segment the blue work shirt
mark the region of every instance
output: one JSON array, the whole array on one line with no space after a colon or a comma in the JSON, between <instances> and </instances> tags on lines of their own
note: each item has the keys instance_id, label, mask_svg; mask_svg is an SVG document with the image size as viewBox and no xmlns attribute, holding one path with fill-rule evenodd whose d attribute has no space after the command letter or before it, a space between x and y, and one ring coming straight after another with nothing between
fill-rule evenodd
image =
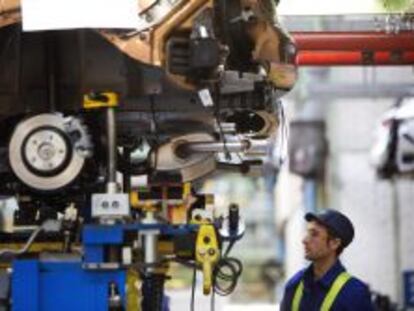
<instances>
[{"instance_id":1,"label":"blue work shirt","mask_svg":"<svg viewBox=\"0 0 414 311\"><path fill-rule=\"evenodd\" d=\"M330 270L328 270L324 276L318 280L314 280L312 264L306 269L300 271L289 280L285 288L284 296L281 305L280 311L291 311L294 294L299 283L303 278L304 282L304 290L302 299L300 305L300 311L319 311L321 307L326 295L331 287L337 276L345 270L339 259ZM330 310L331 311L375 311L371 301L371 296L368 288L363 282L356 278L352 277L343 287L336 298Z\"/></svg>"}]
</instances>

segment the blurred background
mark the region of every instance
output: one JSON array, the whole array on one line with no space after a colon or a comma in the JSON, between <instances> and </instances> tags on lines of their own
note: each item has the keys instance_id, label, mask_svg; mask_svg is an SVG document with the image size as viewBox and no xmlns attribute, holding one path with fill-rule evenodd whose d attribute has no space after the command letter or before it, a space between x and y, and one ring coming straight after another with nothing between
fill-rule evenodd
<instances>
[{"instance_id":1,"label":"blurred background","mask_svg":"<svg viewBox=\"0 0 414 311\"><path fill-rule=\"evenodd\" d=\"M226 298L215 297L215 310L277 310L286 280L306 264L301 243L305 227L303 217L306 212L333 208L345 213L352 219L356 228L356 238L342 256L342 261L351 273L367 282L373 292L378 310L408 310L414 306L414 239L412 235L414 220L414 184L411 173L413 168L414 154L411 150L402 156L404 163L386 163L375 154L375 148L382 144L390 148L390 136L378 136L378 129L385 125L384 113L414 101L413 68L409 66L370 66L322 67L299 67L299 79L294 90L282 99L287 121L286 131L282 133L288 141L287 158L282 166L275 165L271 158L262 171L249 176L221 173L211 177L200 186L204 193L215 193L216 205L224 208L233 203L238 203L246 223L245 236L231 252L243 261L244 269L240 282L234 294ZM388 1L364 0L330 1L282 0L278 8L281 22L288 31L319 31L384 30L397 33L403 27L412 31L414 24L393 13L410 10L410 1ZM173 269L179 280L169 284L173 310L187 310L191 292L192 272L184 272L178 267ZM210 298L203 297L199 285L196 295L197 310L210 310ZM394 161L398 155L394 144Z\"/></svg>"}]
</instances>

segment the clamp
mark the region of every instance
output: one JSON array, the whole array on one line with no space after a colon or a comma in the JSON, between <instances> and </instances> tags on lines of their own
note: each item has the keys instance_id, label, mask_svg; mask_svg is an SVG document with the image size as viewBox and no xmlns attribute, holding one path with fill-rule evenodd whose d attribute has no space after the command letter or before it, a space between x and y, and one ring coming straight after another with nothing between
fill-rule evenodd
<instances>
[{"instance_id":1,"label":"clamp","mask_svg":"<svg viewBox=\"0 0 414 311\"><path fill-rule=\"evenodd\" d=\"M118 96L116 93L112 92L90 92L92 93L85 94L83 97L83 108L86 109L107 108L113 108L118 106L119 105L119 101Z\"/></svg>"},{"instance_id":2,"label":"clamp","mask_svg":"<svg viewBox=\"0 0 414 311\"><path fill-rule=\"evenodd\" d=\"M202 266L203 272L203 293L206 295L210 294L212 286L212 282L213 268L219 259L219 251L217 237L215 229L212 224L202 224L199 228L196 243L196 262Z\"/></svg>"}]
</instances>

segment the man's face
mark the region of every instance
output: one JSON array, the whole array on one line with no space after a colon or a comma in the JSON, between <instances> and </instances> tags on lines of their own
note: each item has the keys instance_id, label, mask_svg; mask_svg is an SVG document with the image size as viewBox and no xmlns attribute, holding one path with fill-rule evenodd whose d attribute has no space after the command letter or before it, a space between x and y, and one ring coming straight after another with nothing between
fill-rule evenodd
<instances>
[{"instance_id":1,"label":"man's face","mask_svg":"<svg viewBox=\"0 0 414 311\"><path fill-rule=\"evenodd\" d=\"M319 224L315 221L311 221L307 223L307 229L306 234L303 240L305 255L305 259L312 261L317 261L317 260L332 256L336 256L336 250L340 245L340 240L329 236L328 231L325 227Z\"/></svg>"}]
</instances>

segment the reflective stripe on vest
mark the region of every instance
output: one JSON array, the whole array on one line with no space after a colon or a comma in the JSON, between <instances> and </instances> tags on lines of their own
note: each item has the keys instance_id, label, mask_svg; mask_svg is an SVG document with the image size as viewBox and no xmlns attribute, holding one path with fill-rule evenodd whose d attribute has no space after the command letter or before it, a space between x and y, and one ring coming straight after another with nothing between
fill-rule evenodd
<instances>
[{"instance_id":1,"label":"reflective stripe on vest","mask_svg":"<svg viewBox=\"0 0 414 311\"><path fill-rule=\"evenodd\" d=\"M323 302L320 311L329 311L338 295L343 287L348 281L352 276L346 272L342 272L342 273L338 275L328 292ZM304 283L302 279L297 287L294 294L292 305L292 311L299 311L300 305L302 299L304 287Z\"/></svg>"}]
</instances>

